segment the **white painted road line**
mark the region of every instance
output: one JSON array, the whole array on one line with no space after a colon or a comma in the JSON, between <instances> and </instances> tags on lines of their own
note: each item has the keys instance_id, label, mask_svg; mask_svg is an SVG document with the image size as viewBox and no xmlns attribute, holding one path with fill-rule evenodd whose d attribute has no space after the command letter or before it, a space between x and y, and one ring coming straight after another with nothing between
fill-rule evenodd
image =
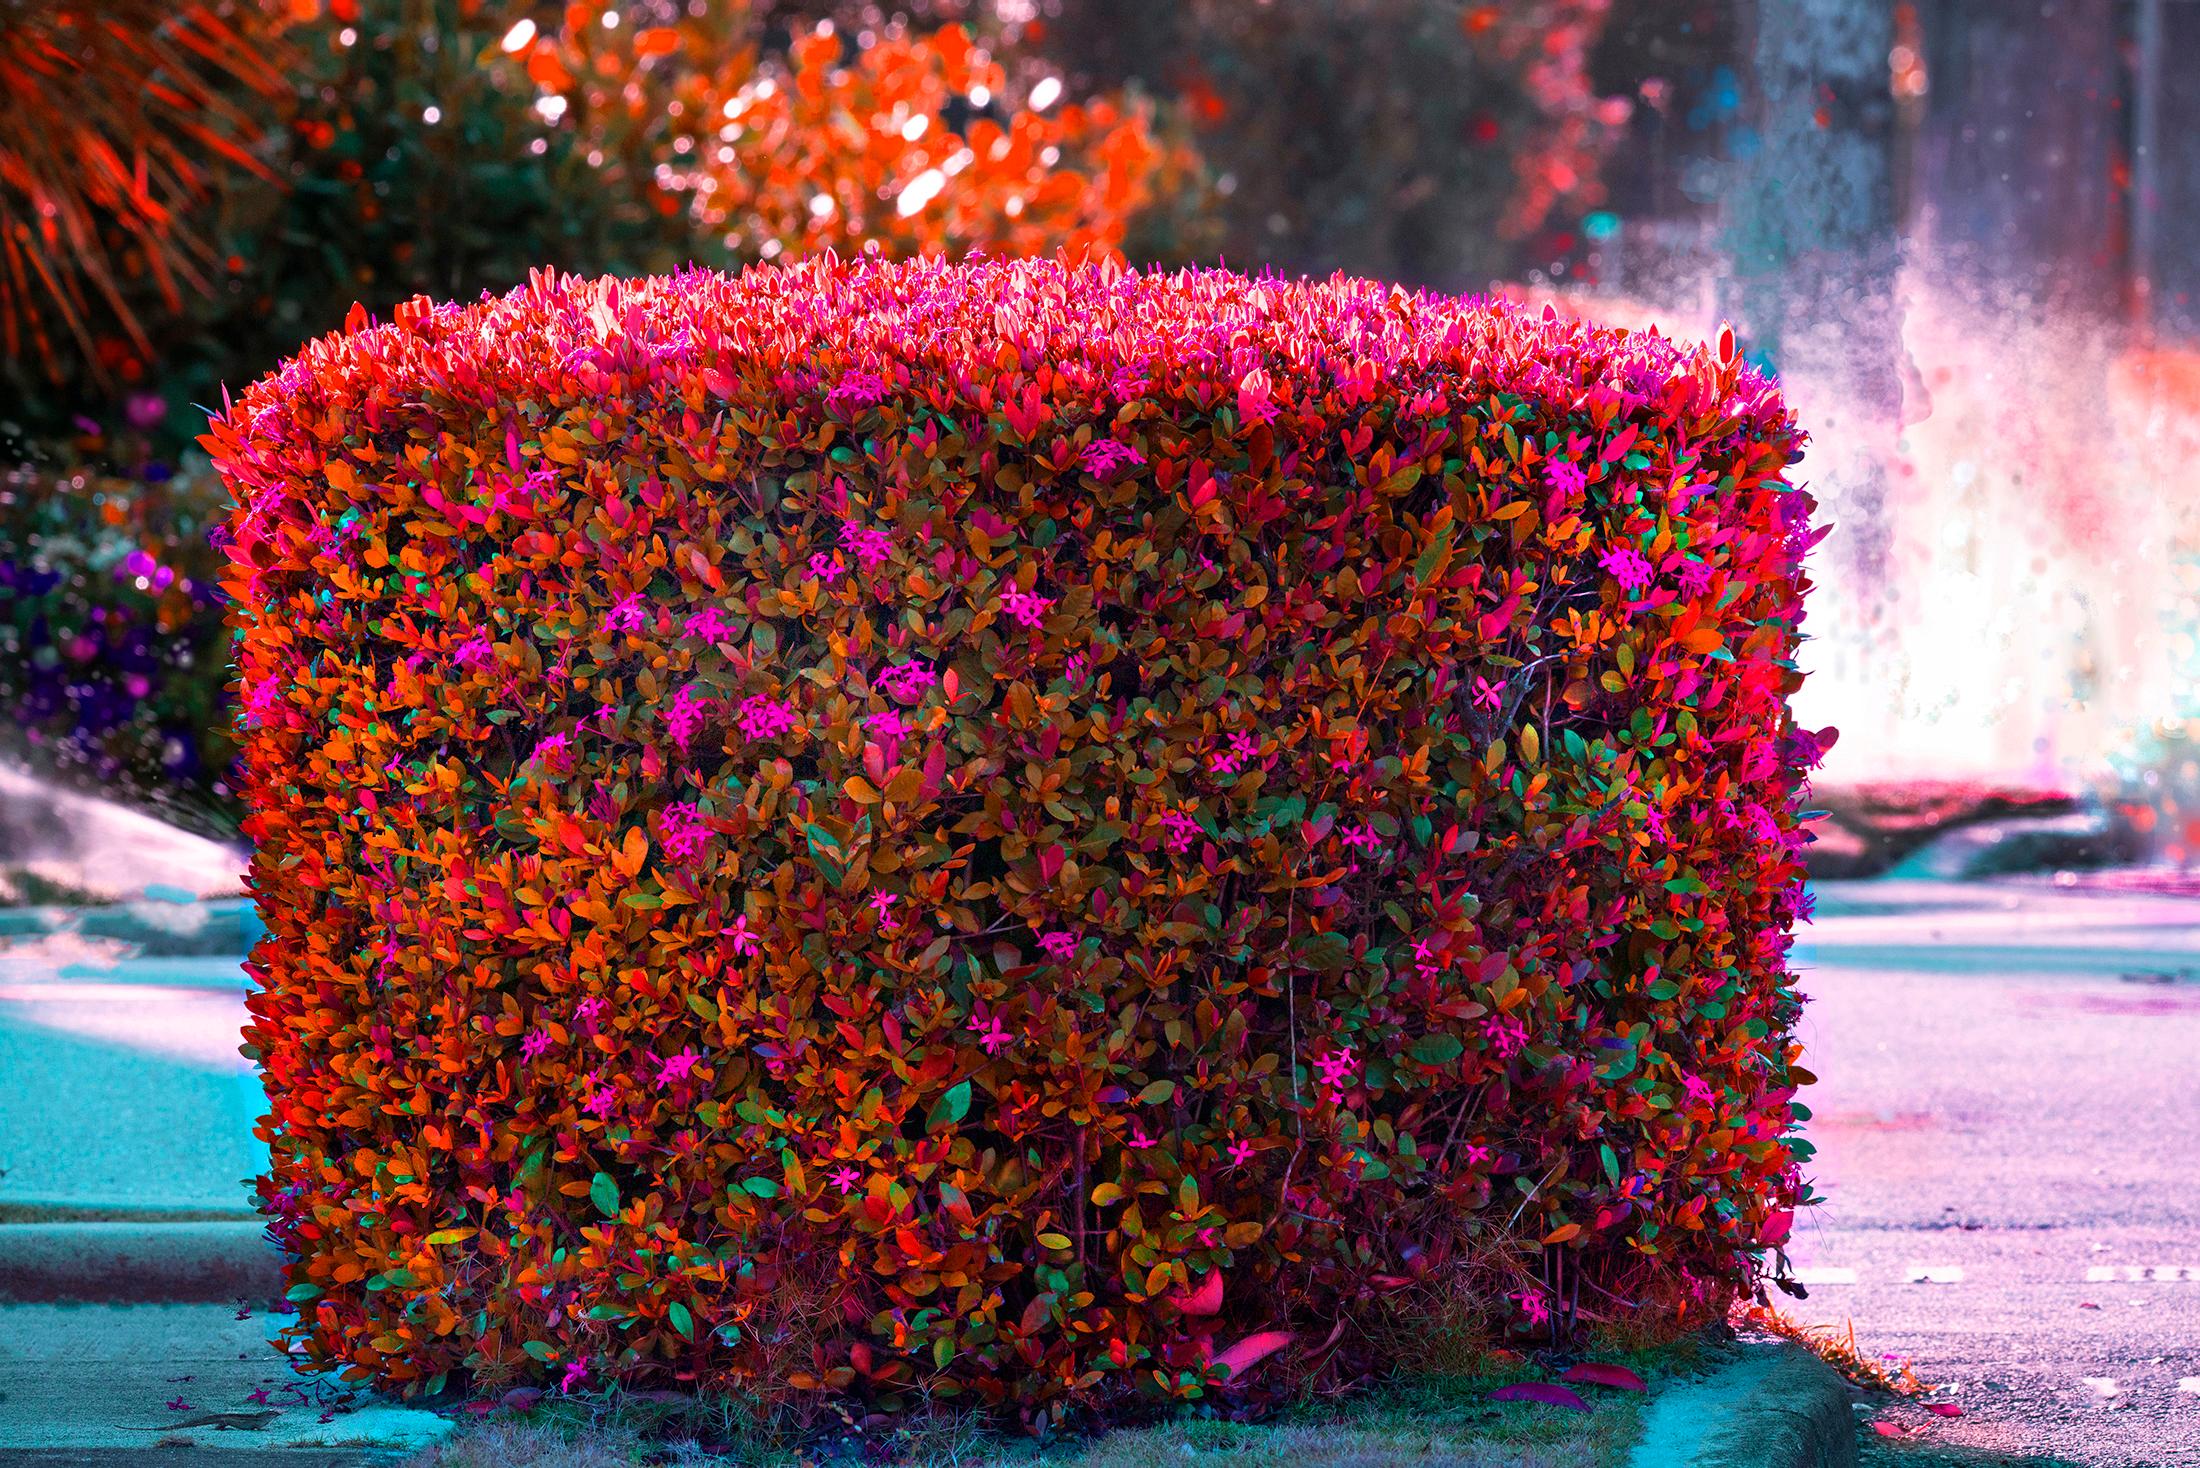
<instances>
[{"instance_id":1,"label":"white painted road line","mask_svg":"<svg viewBox=\"0 0 2200 1468\"><path fill-rule=\"evenodd\" d=\"M1856 1285L1859 1281L1859 1274L1855 1269L1832 1267L1797 1269L1792 1276L1795 1282L1807 1286Z\"/></svg>"},{"instance_id":2,"label":"white painted road line","mask_svg":"<svg viewBox=\"0 0 2200 1468\"><path fill-rule=\"evenodd\" d=\"M1949 1265L1932 1266L1912 1264L1905 1270L1905 1283L1921 1283L1950 1284L1963 1282L1965 1272L1961 1267Z\"/></svg>"},{"instance_id":3,"label":"white painted road line","mask_svg":"<svg viewBox=\"0 0 2200 1468\"><path fill-rule=\"evenodd\" d=\"M2133 1282L2200 1282L2200 1266L2157 1265L2153 1266L2129 1265L2125 1266L2094 1266L2087 1269L2085 1279L2087 1283Z\"/></svg>"}]
</instances>

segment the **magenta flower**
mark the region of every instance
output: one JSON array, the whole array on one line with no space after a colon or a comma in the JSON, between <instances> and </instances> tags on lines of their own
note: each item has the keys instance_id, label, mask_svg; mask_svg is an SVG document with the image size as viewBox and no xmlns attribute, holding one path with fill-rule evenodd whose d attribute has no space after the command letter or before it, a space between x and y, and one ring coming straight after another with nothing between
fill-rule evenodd
<instances>
[{"instance_id":1,"label":"magenta flower","mask_svg":"<svg viewBox=\"0 0 2200 1468\"><path fill-rule=\"evenodd\" d=\"M572 764L569 735L561 732L547 737L538 742L530 758L541 763L547 769L556 774L566 774L571 772Z\"/></svg>"},{"instance_id":2,"label":"magenta flower","mask_svg":"<svg viewBox=\"0 0 2200 1468\"><path fill-rule=\"evenodd\" d=\"M245 1400L256 1405L267 1405L269 1398L269 1389L263 1388L250 1392Z\"/></svg>"},{"instance_id":3,"label":"magenta flower","mask_svg":"<svg viewBox=\"0 0 2200 1468\"><path fill-rule=\"evenodd\" d=\"M758 946L758 939L752 931L746 914L741 914L732 926L721 930L722 935L732 937L734 948L737 954L744 954L755 951Z\"/></svg>"},{"instance_id":4,"label":"magenta flower","mask_svg":"<svg viewBox=\"0 0 2200 1468\"><path fill-rule=\"evenodd\" d=\"M738 718L744 737L760 741L776 737L793 729L797 717L791 701L762 695L747 698L740 707Z\"/></svg>"},{"instance_id":5,"label":"magenta flower","mask_svg":"<svg viewBox=\"0 0 2200 1468\"><path fill-rule=\"evenodd\" d=\"M1553 491L1569 498L1581 495L1586 491L1588 483L1587 476L1578 464L1568 459L1553 459L1546 462L1544 473L1544 481Z\"/></svg>"},{"instance_id":6,"label":"magenta flower","mask_svg":"<svg viewBox=\"0 0 2200 1468\"><path fill-rule=\"evenodd\" d=\"M874 405L884 399L888 390L885 380L875 373L863 370L854 370L844 375L829 392L826 399L828 407L834 411L847 412Z\"/></svg>"},{"instance_id":7,"label":"magenta flower","mask_svg":"<svg viewBox=\"0 0 2200 1468\"><path fill-rule=\"evenodd\" d=\"M1495 712L1500 708L1502 701L1502 692L1500 686L1478 676L1474 684L1472 699L1475 706L1489 712Z\"/></svg>"},{"instance_id":8,"label":"magenta flower","mask_svg":"<svg viewBox=\"0 0 2200 1468\"><path fill-rule=\"evenodd\" d=\"M1001 595L1001 605L1006 614L1024 626L1035 628L1041 626L1044 614L1054 603L1053 599L1041 597L1012 587Z\"/></svg>"},{"instance_id":9,"label":"magenta flower","mask_svg":"<svg viewBox=\"0 0 2200 1468\"><path fill-rule=\"evenodd\" d=\"M165 1403L169 1411L185 1411L192 1410L194 1405L187 1402L180 1394L178 1397Z\"/></svg>"},{"instance_id":10,"label":"magenta flower","mask_svg":"<svg viewBox=\"0 0 2200 1468\"><path fill-rule=\"evenodd\" d=\"M1128 1145L1132 1150L1142 1150L1150 1148L1156 1145L1155 1140L1146 1134L1142 1126L1133 1123L1132 1130L1132 1135Z\"/></svg>"},{"instance_id":11,"label":"magenta flower","mask_svg":"<svg viewBox=\"0 0 2200 1468\"><path fill-rule=\"evenodd\" d=\"M1171 811L1163 814L1162 821L1166 831L1166 843L1171 851L1181 853L1189 850L1193 840L1201 830L1195 818L1181 811Z\"/></svg>"},{"instance_id":12,"label":"magenta flower","mask_svg":"<svg viewBox=\"0 0 2200 1468\"><path fill-rule=\"evenodd\" d=\"M1679 585L1684 595L1691 598L1702 596L1708 590L1712 577L1712 568L1701 562L1690 560L1683 563L1678 574Z\"/></svg>"},{"instance_id":13,"label":"magenta flower","mask_svg":"<svg viewBox=\"0 0 2200 1468\"><path fill-rule=\"evenodd\" d=\"M830 1180L844 1196L853 1192L862 1175L853 1166L843 1165L830 1173Z\"/></svg>"},{"instance_id":14,"label":"magenta flower","mask_svg":"<svg viewBox=\"0 0 2200 1468\"><path fill-rule=\"evenodd\" d=\"M1122 466L1146 463L1145 458L1137 449L1113 440L1096 440L1086 446L1079 458L1081 467L1100 478L1106 478Z\"/></svg>"},{"instance_id":15,"label":"magenta flower","mask_svg":"<svg viewBox=\"0 0 2200 1468\"><path fill-rule=\"evenodd\" d=\"M892 916L890 909L898 899L896 894L888 892L877 893L868 903L878 915L882 930L891 931L900 927L899 919Z\"/></svg>"},{"instance_id":16,"label":"magenta flower","mask_svg":"<svg viewBox=\"0 0 2200 1468\"><path fill-rule=\"evenodd\" d=\"M1372 850L1380 846L1380 838L1370 824L1362 823L1339 833L1343 844L1350 848L1362 850Z\"/></svg>"},{"instance_id":17,"label":"magenta flower","mask_svg":"<svg viewBox=\"0 0 2200 1468\"><path fill-rule=\"evenodd\" d=\"M584 999L576 1008L576 1017L582 1024L593 1024L605 1007L606 1002L601 996L591 995Z\"/></svg>"},{"instance_id":18,"label":"magenta flower","mask_svg":"<svg viewBox=\"0 0 2200 1468\"><path fill-rule=\"evenodd\" d=\"M1684 1078L1684 1090L1691 1099L1700 1103L1709 1104L1715 1100L1715 1092L1699 1075L1690 1074Z\"/></svg>"},{"instance_id":19,"label":"magenta flower","mask_svg":"<svg viewBox=\"0 0 2200 1468\"><path fill-rule=\"evenodd\" d=\"M697 685L690 685L679 690L665 712L665 720L669 733L683 755L688 753L692 742L701 725L710 701Z\"/></svg>"},{"instance_id":20,"label":"magenta flower","mask_svg":"<svg viewBox=\"0 0 2200 1468\"><path fill-rule=\"evenodd\" d=\"M893 544L891 536L878 528L862 526L852 521L842 521L842 541L867 570L891 556Z\"/></svg>"},{"instance_id":21,"label":"magenta flower","mask_svg":"<svg viewBox=\"0 0 2200 1468\"><path fill-rule=\"evenodd\" d=\"M538 1027L529 1032L522 1040L521 1051L524 1060L532 1063L553 1047L554 1041L546 1029Z\"/></svg>"},{"instance_id":22,"label":"magenta flower","mask_svg":"<svg viewBox=\"0 0 2200 1468\"><path fill-rule=\"evenodd\" d=\"M1489 1040L1491 1049L1502 1059L1508 1059L1525 1047L1528 1036L1525 1024L1516 1018L1498 1015L1485 1023L1484 1032Z\"/></svg>"},{"instance_id":23,"label":"magenta flower","mask_svg":"<svg viewBox=\"0 0 2200 1468\"><path fill-rule=\"evenodd\" d=\"M901 718L900 711L891 709L865 717L863 722L889 762L898 760L902 741L911 731Z\"/></svg>"},{"instance_id":24,"label":"magenta flower","mask_svg":"<svg viewBox=\"0 0 2200 1468\"><path fill-rule=\"evenodd\" d=\"M808 562L808 572L811 578L829 582L837 578L840 573L840 569L829 552L819 550L810 556Z\"/></svg>"},{"instance_id":25,"label":"magenta flower","mask_svg":"<svg viewBox=\"0 0 2200 1468\"><path fill-rule=\"evenodd\" d=\"M655 1082L660 1088L676 1080L685 1078L690 1075L701 1058L699 1052L689 1047L661 1060Z\"/></svg>"},{"instance_id":26,"label":"magenta flower","mask_svg":"<svg viewBox=\"0 0 2200 1468\"><path fill-rule=\"evenodd\" d=\"M1542 1292L1535 1290L1523 1290L1509 1297L1518 1301L1531 1326L1541 1326L1549 1317L1549 1312Z\"/></svg>"},{"instance_id":27,"label":"magenta flower","mask_svg":"<svg viewBox=\"0 0 2200 1468\"><path fill-rule=\"evenodd\" d=\"M616 1087L604 1085L590 1093L583 1108L600 1119L607 1118L616 1105L617 1099ZM594 1078L590 1077L590 1083L594 1084Z\"/></svg>"},{"instance_id":28,"label":"magenta flower","mask_svg":"<svg viewBox=\"0 0 2200 1468\"><path fill-rule=\"evenodd\" d=\"M1211 767L1216 774L1235 774L1244 763L1258 754L1258 740L1247 731L1239 730L1234 732L1228 743L1228 747L1212 756Z\"/></svg>"},{"instance_id":29,"label":"magenta flower","mask_svg":"<svg viewBox=\"0 0 2200 1468\"><path fill-rule=\"evenodd\" d=\"M637 632L642 630L649 620L641 593L635 592L622 597L606 616L603 624L604 630L614 632Z\"/></svg>"},{"instance_id":30,"label":"magenta flower","mask_svg":"<svg viewBox=\"0 0 2200 1468\"><path fill-rule=\"evenodd\" d=\"M698 804L681 803L667 807L662 820L661 831L665 849L676 861L687 862L701 854L707 844L709 833Z\"/></svg>"},{"instance_id":31,"label":"magenta flower","mask_svg":"<svg viewBox=\"0 0 2200 1468\"><path fill-rule=\"evenodd\" d=\"M1331 1089L1333 1094L1352 1083L1359 1066L1351 1048L1347 1046L1337 1051L1318 1056L1315 1065L1322 1085Z\"/></svg>"},{"instance_id":32,"label":"magenta flower","mask_svg":"<svg viewBox=\"0 0 2200 1468\"><path fill-rule=\"evenodd\" d=\"M460 667L479 668L495 663L494 643L485 631L476 631L453 650L452 658Z\"/></svg>"},{"instance_id":33,"label":"magenta flower","mask_svg":"<svg viewBox=\"0 0 2200 1468\"><path fill-rule=\"evenodd\" d=\"M711 642L730 641L734 636L734 630L721 607L710 606L689 615L683 625L683 634L692 637L699 637Z\"/></svg>"},{"instance_id":34,"label":"magenta flower","mask_svg":"<svg viewBox=\"0 0 2200 1468\"><path fill-rule=\"evenodd\" d=\"M987 1018L974 1014L966 1027L979 1035L979 1043L989 1056L1014 1043L1013 1036L1003 1028L997 1015Z\"/></svg>"},{"instance_id":35,"label":"magenta flower","mask_svg":"<svg viewBox=\"0 0 2200 1468\"><path fill-rule=\"evenodd\" d=\"M1250 1160L1256 1149L1250 1141L1236 1140L1229 1145L1228 1152L1233 1166L1241 1166Z\"/></svg>"},{"instance_id":36,"label":"magenta flower","mask_svg":"<svg viewBox=\"0 0 2200 1468\"><path fill-rule=\"evenodd\" d=\"M1492 1160L1494 1154L1491 1148L1481 1143L1470 1143L1464 1148L1465 1159L1469 1166L1475 1166Z\"/></svg>"},{"instance_id":37,"label":"magenta flower","mask_svg":"<svg viewBox=\"0 0 2200 1468\"><path fill-rule=\"evenodd\" d=\"M1618 581L1624 591L1631 595L1647 588L1652 578L1652 569L1648 561L1636 550L1629 548L1615 548L1604 553L1598 563Z\"/></svg>"},{"instance_id":38,"label":"magenta flower","mask_svg":"<svg viewBox=\"0 0 2200 1468\"><path fill-rule=\"evenodd\" d=\"M560 1388L562 1392L570 1394L578 1384L585 1380L588 1374L588 1369L585 1363L576 1361L568 1365L563 1375Z\"/></svg>"},{"instance_id":39,"label":"magenta flower","mask_svg":"<svg viewBox=\"0 0 2200 1468\"><path fill-rule=\"evenodd\" d=\"M1042 935L1038 941L1041 948L1055 962L1065 962L1074 954L1079 940L1075 934L1064 930L1055 930Z\"/></svg>"},{"instance_id":40,"label":"magenta flower","mask_svg":"<svg viewBox=\"0 0 2200 1468\"><path fill-rule=\"evenodd\" d=\"M937 675L923 664L913 661L893 665L880 674L879 683L892 696L904 702L913 702L937 682Z\"/></svg>"}]
</instances>

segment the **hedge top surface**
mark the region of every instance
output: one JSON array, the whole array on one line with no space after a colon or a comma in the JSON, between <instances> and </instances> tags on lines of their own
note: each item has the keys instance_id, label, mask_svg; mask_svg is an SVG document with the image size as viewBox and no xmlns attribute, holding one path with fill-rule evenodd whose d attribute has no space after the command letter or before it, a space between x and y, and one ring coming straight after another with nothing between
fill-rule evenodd
<instances>
[{"instance_id":1,"label":"hedge top surface","mask_svg":"<svg viewBox=\"0 0 2200 1468\"><path fill-rule=\"evenodd\" d=\"M372 325L357 307L344 331L318 339L249 390L222 419L271 445L312 446L313 426L367 402L398 404L430 392L493 409L502 395L604 390L678 381L723 395L729 370L813 373L820 348L881 374L842 373L828 394L850 404L877 399L942 371L967 388L973 364L1030 370L1047 362L1093 404L1131 400L1171 382L1236 382L1236 410L1247 419L1285 411L1314 388L1356 381L1366 399L1395 392L1519 394L1562 412L1608 398L1630 419L1725 418L1749 436L1775 435L1794 420L1765 376L1735 359L1730 334L1714 349L1537 314L1507 302L1432 295L1338 275L1325 281L1254 279L1212 268L1163 273L1054 261L835 260L830 254L790 266L749 268L737 276L699 270L636 281L535 272L526 287L469 305L414 300L398 307L394 323Z\"/></svg>"}]
</instances>

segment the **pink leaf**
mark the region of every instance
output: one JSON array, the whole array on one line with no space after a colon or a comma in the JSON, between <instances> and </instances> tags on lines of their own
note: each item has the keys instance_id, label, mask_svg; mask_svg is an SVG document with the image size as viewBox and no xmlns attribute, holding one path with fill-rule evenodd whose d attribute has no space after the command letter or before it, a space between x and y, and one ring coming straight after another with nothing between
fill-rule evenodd
<instances>
[{"instance_id":1,"label":"pink leaf","mask_svg":"<svg viewBox=\"0 0 2200 1468\"><path fill-rule=\"evenodd\" d=\"M1183 1313L1193 1316L1210 1316L1219 1313L1222 1304L1223 1282L1220 1270L1210 1270L1195 1289L1188 1291L1174 1291L1168 1297Z\"/></svg>"},{"instance_id":2,"label":"pink leaf","mask_svg":"<svg viewBox=\"0 0 2200 1468\"><path fill-rule=\"evenodd\" d=\"M1287 1346L1294 1338L1294 1333L1283 1331L1266 1331L1253 1334L1239 1341L1214 1358L1215 1365L1228 1367L1231 1380L1237 1380L1253 1365Z\"/></svg>"},{"instance_id":3,"label":"pink leaf","mask_svg":"<svg viewBox=\"0 0 2200 1468\"><path fill-rule=\"evenodd\" d=\"M1561 1380L1611 1387L1633 1391L1647 1391L1646 1383L1635 1373L1625 1367L1602 1363L1584 1362L1574 1366L1563 1374Z\"/></svg>"},{"instance_id":4,"label":"pink leaf","mask_svg":"<svg viewBox=\"0 0 2200 1468\"><path fill-rule=\"evenodd\" d=\"M1949 1418L1959 1417L1963 1415L1960 1405L1953 1403L1927 1403L1926 1410L1938 1416Z\"/></svg>"},{"instance_id":5,"label":"pink leaf","mask_svg":"<svg viewBox=\"0 0 2200 1468\"><path fill-rule=\"evenodd\" d=\"M1768 1212L1761 1236L1761 1242L1769 1245L1782 1243L1788 1238L1792 1227L1793 1213L1792 1209L1779 1209Z\"/></svg>"},{"instance_id":6,"label":"pink leaf","mask_svg":"<svg viewBox=\"0 0 2200 1468\"><path fill-rule=\"evenodd\" d=\"M1548 1383L1524 1382L1500 1388L1488 1394L1488 1400L1500 1402L1515 1401L1527 1401L1583 1411L1591 1410L1590 1405L1578 1395L1565 1387Z\"/></svg>"}]
</instances>

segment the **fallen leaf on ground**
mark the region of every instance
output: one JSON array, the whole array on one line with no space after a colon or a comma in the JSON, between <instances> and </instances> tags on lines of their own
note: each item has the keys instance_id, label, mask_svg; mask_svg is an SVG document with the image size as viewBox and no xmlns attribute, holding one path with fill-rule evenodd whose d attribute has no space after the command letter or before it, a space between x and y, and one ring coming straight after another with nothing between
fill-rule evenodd
<instances>
[{"instance_id":1,"label":"fallen leaf on ground","mask_svg":"<svg viewBox=\"0 0 2200 1468\"><path fill-rule=\"evenodd\" d=\"M1960 1405L1952 1403L1926 1403L1926 1410L1936 1415L1949 1418L1959 1417L1963 1415Z\"/></svg>"},{"instance_id":2,"label":"fallen leaf on ground","mask_svg":"<svg viewBox=\"0 0 2200 1468\"><path fill-rule=\"evenodd\" d=\"M1627 1368L1613 1364L1589 1362L1583 1362L1572 1367L1563 1374L1561 1380L1598 1385L1633 1391L1646 1391L1647 1387L1642 1378Z\"/></svg>"}]
</instances>

